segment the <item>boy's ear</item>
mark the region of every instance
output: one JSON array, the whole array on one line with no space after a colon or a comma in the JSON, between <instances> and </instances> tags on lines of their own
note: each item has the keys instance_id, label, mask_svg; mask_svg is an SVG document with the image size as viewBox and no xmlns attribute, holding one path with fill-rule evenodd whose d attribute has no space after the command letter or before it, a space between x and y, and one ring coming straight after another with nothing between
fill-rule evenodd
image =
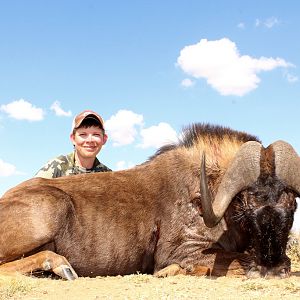
<instances>
[{"instance_id":1,"label":"boy's ear","mask_svg":"<svg viewBox=\"0 0 300 300\"><path fill-rule=\"evenodd\" d=\"M108 138L107 134L104 134L103 137L103 145L107 142Z\"/></svg>"},{"instance_id":2,"label":"boy's ear","mask_svg":"<svg viewBox=\"0 0 300 300\"><path fill-rule=\"evenodd\" d=\"M70 135L70 139L73 145L76 143L74 141L75 137L73 133L72 132Z\"/></svg>"}]
</instances>

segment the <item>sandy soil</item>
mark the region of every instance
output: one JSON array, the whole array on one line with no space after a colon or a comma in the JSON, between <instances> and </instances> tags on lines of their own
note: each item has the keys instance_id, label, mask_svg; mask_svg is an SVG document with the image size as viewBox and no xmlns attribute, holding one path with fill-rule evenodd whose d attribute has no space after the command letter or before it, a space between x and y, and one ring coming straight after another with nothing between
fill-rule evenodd
<instances>
[{"instance_id":1,"label":"sandy soil","mask_svg":"<svg viewBox=\"0 0 300 300\"><path fill-rule=\"evenodd\" d=\"M52 300L65 299L79 300L86 299L162 299L170 300L177 299L268 299L300 299L300 273L298 270L293 272L291 277L286 279L246 279L221 277L219 278L197 277L180 275L166 278L158 278L148 275L134 275L111 277L83 278L73 281L56 280L47 278L32 278L19 275L13 276L0 276L0 299Z\"/></svg>"}]
</instances>

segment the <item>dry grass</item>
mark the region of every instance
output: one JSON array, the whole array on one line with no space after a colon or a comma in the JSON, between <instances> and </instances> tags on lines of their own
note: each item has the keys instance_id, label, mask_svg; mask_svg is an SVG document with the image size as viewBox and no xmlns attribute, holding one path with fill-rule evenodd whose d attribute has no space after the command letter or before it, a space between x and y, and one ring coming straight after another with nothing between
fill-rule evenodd
<instances>
[{"instance_id":1,"label":"dry grass","mask_svg":"<svg viewBox=\"0 0 300 300\"><path fill-rule=\"evenodd\" d=\"M292 261L292 277L285 279L252 279L247 280L236 278L229 278L225 277L215 278L185 276L181 275L167 278L158 278L148 275L134 275L110 277L83 278L73 281L56 280L43 278L43 279L32 278L19 275L13 276L0 276L0 300L8 299L41 300L49 300L68 299L77 300L116 299L132 299L136 300L140 299L144 300L151 299L175 300L187 299L191 300L196 299L246 299L258 299L262 300L271 299L300 299L300 233L291 235L288 249L288 253Z\"/></svg>"},{"instance_id":2,"label":"dry grass","mask_svg":"<svg viewBox=\"0 0 300 300\"><path fill-rule=\"evenodd\" d=\"M8 275L6 276L0 276L0 299L12 299L16 297L20 297L29 293L32 291L32 283L30 278L28 277L23 276L19 275L13 276Z\"/></svg>"},{"instance_id":3,"label":"dry grass","mask_svg":"<svg viewBox=\"0 0 300 300\"><path fill-rule=\"evenodd\" d=\"M71 300L106 299L132 299L136 300L141 299L145 300L160 299L171 300L192 299L242 299L299 299L300 293L300 278L294 275L286 279L274 279L268 280L264 279L246 280L223 277L212 279L204 277L198 277L179 275L174 277L164 278L158 278L148 275L129 275L127 276L87 278L81 278L72 282L60 280L25 278L27 277L19 278L17 284L4 278L0 277L2 284L4 279L7 283L1 286L1 299L46 300L73 299Z\"/></svg>"},{"instance_id":4,"label":"dry grass","mask_svg":"<svg viewBox=\"0 0 300 300\"><path fill-rule=\"evenodd\" d=\"M287 253L291 260L293 265L299 265L300 263L300 232L292 232L290 235L290 236L287 248Z\"/></svg>"}]
</instances>

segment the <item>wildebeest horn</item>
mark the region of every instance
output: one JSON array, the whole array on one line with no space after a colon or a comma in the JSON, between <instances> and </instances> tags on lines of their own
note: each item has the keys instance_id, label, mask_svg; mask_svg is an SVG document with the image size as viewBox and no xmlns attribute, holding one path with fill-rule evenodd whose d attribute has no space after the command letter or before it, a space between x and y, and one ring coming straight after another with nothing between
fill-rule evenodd
<instances>
[{"instance_id":1,"label":"wildebeest horn","mask_svg":"<svg viewBox=\"0 0 300 300\"><path fill-rule=\"evenodd\" d=\"M300 194L300 158L296 152L291 145L286 142L282 141L276 141L271 145L273 149L275 156L275 170L277 177L283 181L287 186L291 188L299 194Z\"/></svg>"},{"instance_id":2,"label":"wildebeest horn","mask_svg":"<svg viewBox=\"0 0 300 300\"><path fill-rule=\"evenodd\" d=\"M216 226L223 216L233 197L245 187L256 181L260 173L260 154L262 145L260 143L253 141L249 141L242 145L230 164L223 177L214 200L213 201L208 188L206 176L205 155L203 155L201 165L201 176L200 183L201 201L203 218L206 226L211 227L209 228Z\"/></svg>"}]
</instances>

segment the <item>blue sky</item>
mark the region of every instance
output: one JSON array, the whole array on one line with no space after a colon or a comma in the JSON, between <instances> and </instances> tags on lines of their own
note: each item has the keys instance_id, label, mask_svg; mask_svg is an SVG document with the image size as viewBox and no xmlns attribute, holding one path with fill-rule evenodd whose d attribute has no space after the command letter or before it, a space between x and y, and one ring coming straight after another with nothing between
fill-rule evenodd
<instances>
[{"instance_id":1,"label":"blue sky","mask_svg":"<svg viewBox=\"0 0 300 300\"><path fill-rule=\"evenodd\" d=\"M72 119L76 114L85 109L93 109L103 116L109 136L109 140L99 156L100 160L114 170L131 167L144 161L163 143L174 140L183 127L194 122L206 122L227 126L257 135L266 146L278 139L287 140L300 154L299 123L300 82L299 78L300 54L300 2L295 0L279 1L169 1L89 1L31 1L0 1L0 34L1 38L0 59L0 196L9 188L31 177L48 159L73 151L69 137ZM296 226L300 228L300 215L297 215Z\"/></svg>"}]
</instances>

